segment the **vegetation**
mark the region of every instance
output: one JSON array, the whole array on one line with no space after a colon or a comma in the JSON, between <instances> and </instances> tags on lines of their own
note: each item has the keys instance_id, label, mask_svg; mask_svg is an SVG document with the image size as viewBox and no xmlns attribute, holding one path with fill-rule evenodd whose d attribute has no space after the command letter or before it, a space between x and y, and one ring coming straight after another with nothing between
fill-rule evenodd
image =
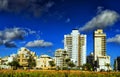
<instances>
[{"instance_id":1,"label":"vegetation","mask_svg":"<svg viewBox=\"0 0 120 77\"><path fill-rule=\"evenodd\" d=\"M87 63L82 66L83 70L92 71L93 69L92 65L88 63Z\"/></svg>"},{"instance_id":2,"label":"vegetation","mask_svg":"<svg viewBox=\"0 0 120 77\"><path fill-rule=\"evenodd\" d=\"M34 58L31 56L30 56L28 60L28 67L31 69L36 66L36 62Z\"/></svg>"},{"instance_id":3,"label":"vegetation","mask_svg":"<svg viewBox=\"0 0 120 77\"><path fill-rule=\"evenodd\" d=\"M72 68L76 66L75 65L74 63L70 61L69 63L68 61L68 66Z\"/></svg>"},{"instance_id":4,"label":"vegetation","mask_svg":"<svg viewBox=\"0 0 120 77\"><path fill-rule=\"evenodd\" d=\"M67 70L63 71L62 69L62 71L48 70L43 70L45 71L41 70L35 70L37 71L31 70L0 70L0 77L119 77L120 76L120 72L108 72L110 73L106 72L92 72L84 71L80 71L74 70L76 71L72 70L66 71Z\"/></svg>"},{"instance_id":5,"label":"vegetation","mask_svg":"<svg viewBox=\"0 0 120 77\"><path fill-rule=\"evenodd\" d=\"M9 65L15 70L20 66L18 61L13 61L7 64Z\"/></svg>"},{"instance_id":6,"label":"vegetation","mask_svg":"<svg viewBox=\"0 0 120 77\"><path fill-rule=\"evenodd\" d=\"M104 65L107 66L108 71L110 71L110 65L111 64L107 63Z\"/></svg>"},{"instance_id":7,"label":"vegetation","mask_svg":"<svg viewBox=\"0 0 120 77\"><path fill-rule=\"evenodd\" d=\"M55 66L55 65L54 61L49 61L49 63L51 67L51 68Z\"/></svg>"}]
</instances>

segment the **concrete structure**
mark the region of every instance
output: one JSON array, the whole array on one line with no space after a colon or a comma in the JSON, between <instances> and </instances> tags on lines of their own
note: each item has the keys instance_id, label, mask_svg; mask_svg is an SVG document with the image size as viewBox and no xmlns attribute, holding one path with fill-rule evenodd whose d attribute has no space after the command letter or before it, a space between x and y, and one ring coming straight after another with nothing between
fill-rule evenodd
<instances>
[{"instance_id":1,"label":"concrete structure","mask_svg":"<svg viewBox=\"0 0 120 77\"><path fill-rule=\"evenodd\" d=\"M97 63L98 71L103 70L107 71L110 70L111 70L110 63L110 56L101 56L97 57ZM108 64L108 65L107 66L107 64Z\"/></svg>"},{"instance_id":2,"label":"concrete structure","mask_svg":"<svg viewBox=\"0 0 120 77\"><path fill-rule=\"evenodd\" d=\"M104 34L102 29L99 29L95 31L94 34L94 60L96 61L98 56L105 56L106 54L106 34Z\"/></svg>"},{"instance_id":3,"label":"concrete structure","mask_svg":"<svg viewBox=\"0 0 120 77\"><path fill-rule=\"evenodd\" d=\"M56 67L60 67L62 70L62 68L67 66L67 64L65 60L69 58L68 55L67 51L64 49L57 49L55 52L55 61Z\"/></svg>"},{"instance_id":4,"label":"concrete structure","mask_svg":"<svg viewBox=\"0 0 120 77\"><path fill-rule=\"evenodd\" d=\"M15 54L11 54L8 58L8 63L13 61L17 60L17 55Z\"/></svg>"},{"instance_id":5,"label":"concrete structure","mask_svg":"<svg viewBox=\"0 0 120 77\"><path fill-rule=\"evenodd\" d=\"M0 65L0 69L11 69L11 68L8 64L8 56L1 58L0 61L1 62Z\"/></svg>"},{"instance_id":6,"label":"concrete structure","mask_svg":"<svg viewBox=\"0 0 120 77\"><path fill-rule=\"evenodd\" d=\"M72 34L64 35L64 49L67 50L68 54L68 55L72 61L73 61L76 66L80 66L86 63L86 35L81 35L77 29L73 29L71 33Z\"/></svg>"},{"instance_id":7,"label":"concrete structure","mask_svg":"<svg viewBox=\"0 0 120 77\"><path fill-rule=\"evenodd\" d=\"M27 67L28 65L28 59L31 57L35 59L36 59L36 57L35 52L33 52L28 49L24 47L23 47L18 50L17 59L20 65L20 66Z\"/></svg>"},{"instance_id":8,"label":"concrete structure","mask_svg":"<svg viewBox=\"0 0 120 77\"><path fill-rule=\"evenodd\" d=\"M36 64L36 68L39 69L48 69L52 67L50 66L49 61L53 61L53 60L50 56L46 55L41 55L40 58L37 59Z\"/></svg>"},{"instance_id":9,"label":"concrete structure","mask_svg":"<svg viewBox=\"0 0 120 77\"><path fill-rule=\"evenodd\" d=\"M106 70L104 71L109 70L111 69L108 69L112 67L107 68L106 64L109 64L110 66L110 56L107 56L106 53L106 34L102 32L104 31L101 29L99 29L95 31L94 34L94 62L95 68L96 66L98 70Z\"/></svg>"}]
</instances>

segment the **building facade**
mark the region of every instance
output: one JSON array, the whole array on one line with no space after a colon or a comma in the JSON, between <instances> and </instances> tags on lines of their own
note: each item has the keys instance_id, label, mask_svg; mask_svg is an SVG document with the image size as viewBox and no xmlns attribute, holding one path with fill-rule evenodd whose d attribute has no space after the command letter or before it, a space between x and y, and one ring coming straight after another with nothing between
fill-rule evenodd
<instances>
[{"instance_id":1,"label":"building facade","mask_svg":"<svg viewBox=\"0 0 120 77\"><path fill-rule=\"evenodd\" d=\"M58 67L62 69L62 68L67 66L66 59L70 58L68 56L68 55L67 51L64 49L57 49L55 52L55 61L56 67Z\"/></svg>"},{"instance_id":2,"label":"building facade","mask_svg":"<svg viewBox=\"0 0 120 77\"><path fill-rule=\"evenodd\" d=\"M37 59L36 64L36 68L39 69L47 69L51 68L51 66L49 62L49 61L53 61L53 60L50 56L46 55L42 55Z\"/></svg>"},{"instance_id":3,"label":"building facade","mask_svg":"<svg viewBox=\"0 0 120 77\"><path fill-rule=\"evenodd\" d=\"M86 63L86 35L81 34L83 35L81 35L77 29L73 29L71 33L72 34L64 35L64 48L68 53L68 55L72 61L73 61L76 66L80 66Z\"/></svg>"},{"instance_id":4,"label":"building facade","mask_svg":"<svg viewBox=\"0 0 120 77\"><path fill-rule=\"evenodd\" d=\"M94 60L96 61L98 56L105 56L106 54L106 34L102 32L104 31L101 29L99 29L95 31L94 34Z\"/></svg>"},{"instance_id":5,"label":"building facade","mask_svg":"<svg viewBox=\"0 0 120 77\"><path fill-rule=\"evenodd\" d=\"M94 37L93 35L94 39L94 62L95 68L96 66L98 71L103 70L108 71L106 70L111 70L110 63L110 56L107 56L106 53L106 34L102 32L104 31L101 29L96 30L94 33ZM109 69L108 67L109 64Z\"/></svg>"},{"instance_id":6,"label":"building facade","mask_svg":"<svg viewBox=\"0 0 120 77\"><path fill-rule=\"evenodd\" d=\"M35 52L33 52L28 49L24 47L23 47L19 49L17 55L17 59L20 65L20 66L27 67L28 67L28 63L29 65L28 61L30 58L31 57L35 59L36 59L36 57Z\"/></svg>"},{"instance_id":7,"label":"building facade","mask_svg":"<svg viewBox=\"0 0 120 77\"><path fill-rule=\"evenodd\" d=\"M98 56L97 61L97 66L99 71L102 70L106 71L111 70L110 63L110 56Z\"/></svg>"}]
</instances>

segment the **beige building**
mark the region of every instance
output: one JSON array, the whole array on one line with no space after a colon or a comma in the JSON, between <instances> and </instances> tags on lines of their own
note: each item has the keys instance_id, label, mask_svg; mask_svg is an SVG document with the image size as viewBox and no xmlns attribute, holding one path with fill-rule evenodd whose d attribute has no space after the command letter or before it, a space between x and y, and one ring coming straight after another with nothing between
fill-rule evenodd
<instances>
[{"instance_id":1,"label":"beige building","mask_svg":"<svg viewBox=\"0 0 120 77\"><path fill-rule=\"evenodd\" d=\"M24 47L23 47L18 50L17 59L20 65L20 66L27 67L28 65L28 60L30 57L31 55L35 60L36 57L35 52L33 52L28 49Z\"/></svg>"},{"instance_id":2,"label":"beige building","mask_svg":"<svg viewBox=\"0 0 120 77\"><path fill-rule=\"evenodd\" d=\"M67 66L66 61L65 60L69 58L68 55L67 51L64 49L57 49L55 52L55 61L56 67L60 67L62 70L62 68Z\"/></svg>"},{"instance_id":3,"label":"beige building","mask_svg":"<svg viewBox=\"0 0 120 77\"><path fill-rule=\"evenodd\" d=\"M105 56L106 54L106 34L102 32L104 31L101 29L99 29L95 31L94 34L94 60L96 61L98 56Z\"/></svg>"},{"instance_id":4,"label":"beige building","mask_svg":"<svg viewBox=\"0 0 120 77\"><path fill-rule=\"evenodd\" d=\"M73 29L71 33L71 34L64 35L64 48L68 53L69 58L70 56L71 61L73 61L73 62L76 66L80 66L84 64L86 64L86 37L88 36L81 34L80 34L79 30L75 29Z\"/></svg>"},{"instance_id":5,"label":"beige building","mask_svg":"<svg viewBox=\"0 0 120 77\"><path fill-rule=\"evenodd\" d=\"M97 69L97 71L104 70L106 70L104 71L110 70L108 69L112 67L107 68L106 64L109 64L110 66L110 56L107 56L106 53L106 34L102 32L104 31L101 29L99 29L95 31L94 34L94 64L96 65Z\"/></svg>"},{"instance_id":6,"label":"beige building","mask_svg":"<svg viewBox=\"0 0 120 77\"><path fill-rule=\"evenodd\" d=\"M46 55L42 55L37 59L36 64L36 68L39 69L47 69L51 68L50 63L49 65L49 61L53 61L53 60L50 56Z\"/></svg>"}]
</instances>

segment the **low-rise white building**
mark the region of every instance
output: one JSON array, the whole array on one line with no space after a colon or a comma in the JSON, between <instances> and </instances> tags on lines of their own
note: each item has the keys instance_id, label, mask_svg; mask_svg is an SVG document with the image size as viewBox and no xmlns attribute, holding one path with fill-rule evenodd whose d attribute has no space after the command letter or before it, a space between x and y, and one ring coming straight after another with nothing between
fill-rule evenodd
<instances>
[{"instance_id":1,"label":"low-rise white building","mask_svg":"<svg viewBox=\"0 0 120 77\"><path fill-rule=\"evenodd\" d=\"M97 64L98 66L97 71L103 70L106 71L111 70L110 63L110 56L98 56L97 59Z\"/></svg>"},{"instance_id":2,"label":"low-rise white building","mask_svg":"<svg viewBox=\"0 0 120 77\"><path fill-rule=\"evenodd\" d=\"M8 58L8 63L11 62L15 60L17 60L17 55L15 54L11 54Z\"/></svg>"},{"instance_id":3,"label":"low-rise white building","mask_svg":"<svg viewBox=\"0 0 120 77\"><path fill-rule=\"evenodd\" d=\"M47 69L51 68L50 63L49 65L49 61L53 61L53 60L50 56L46 55L41 55L36 61L36 68L39 69Z\"/></svg>"}]
</instances>

